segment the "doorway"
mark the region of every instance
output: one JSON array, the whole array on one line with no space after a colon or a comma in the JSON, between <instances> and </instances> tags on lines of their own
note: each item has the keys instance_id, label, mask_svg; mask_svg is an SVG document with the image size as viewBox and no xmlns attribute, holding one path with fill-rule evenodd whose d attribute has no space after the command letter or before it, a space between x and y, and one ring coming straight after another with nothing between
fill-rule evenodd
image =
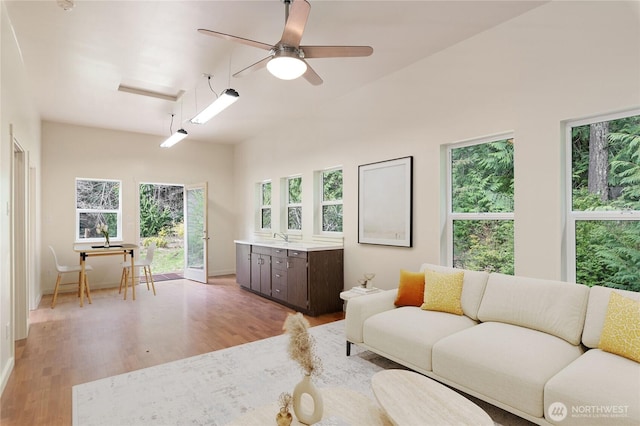
<instances>
[{"instance_id":1,"label":"doorway","mask_svg":"<svg viewBox=\"0 0 640 426\"><path fill-rule=\"evenodd\" d=\"M184 270L184 186L175 184L141 183L139 187L139 205L140 241L141 245L140 258L146 257L147 248L153 242L157 245L154 253L152 269L154 281L160 281L183 278Z\"/></svg>"},{"instance_id":2,"label":"doorway","mask_svg":"<svg viewBox=\"0 0 640 426\"><path fill-rule=\"evenodd\" d=\"M29 274L31 257L29 255L29 211L29 200L28 187L30 189L28 167L28 153L24 150L15 136L11 125L10 130L11 138L13 142L12 173L11 203L12 207L11 214L11 241L13 254L12 259L11 276L13 301L14 301L12 322L13 326L14 340L20 340L26 338L29 331L29 302L31 290L29 282Z\"/></svg>"}]
</instances>

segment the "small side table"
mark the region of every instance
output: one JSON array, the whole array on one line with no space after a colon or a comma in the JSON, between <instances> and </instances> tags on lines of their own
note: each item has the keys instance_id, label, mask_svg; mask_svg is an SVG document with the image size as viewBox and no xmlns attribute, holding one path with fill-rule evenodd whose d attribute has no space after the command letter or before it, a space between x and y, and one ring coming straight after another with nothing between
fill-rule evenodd
<instances>
[{"instance_id":1,"label":"small side table","mask_svg":"<svg viewBox=\"0 0 640 426\"><path fill-rule=\"evenodd\" d=\"M377 293L383 290L374 287L366 290L369 290L366 292L360 292L354 289L346 290L340 293L340 298L345 301L343 308L344 311L346 311L346 306L349 300L356 297L364 296Z\"/></svg>"}]
</instances>

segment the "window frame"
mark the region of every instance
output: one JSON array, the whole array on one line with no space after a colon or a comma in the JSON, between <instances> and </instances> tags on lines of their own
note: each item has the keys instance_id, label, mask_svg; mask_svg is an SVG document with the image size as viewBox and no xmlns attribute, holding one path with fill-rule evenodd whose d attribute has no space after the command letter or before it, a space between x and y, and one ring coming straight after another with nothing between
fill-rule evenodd
<instances>
[{"instance_id":1,"label":"window frame","mask_svg":"<svg viewBox=\"0 0 640 426\"><path fill-rule=\"evenodd\" d=\"M452 174L453 170L452 163L452 151L455 149L495 142L507 139L511 139L515 141L515 136L514 132L506 132L488 136L444 145L445 151L445 180L444 196L446 200L445 205L445 219L443 235L444 244L441 245L442 249L441 256L445 261L447 266L453 267L454 253L454 222L457 220L509 220L513 222L515 227L515 212L476 212L470 213L464 212L453 212L453 190L452 186L453 182ZM514 169L515 167L515 157L514 159Z\"/></svg>"},{"instance_id":2,"label":"window frame","mask_svg":"<svg viewBox=\"0 0 640 426\"><path fill-rule=\"evenodd\" d=\"M84 213L107 213L111 214L115 213L117 218L117 235L109 235L110 241L122 241L123 237L122 232L122 199L123 185L120 179L86 178L76 177L74 181L75 188L74 189L75 194L74 198L75 206L75 218L74 241L77 243L87 243L100 242L104 241L104 237L92 237L86 238L79 233L80 225L80 216ZM119 186L118 199L118 209L78 209L78 181L107 182L117 182Z\"/></svg>"},{"instance_id":3,"label":"window frame","mask_svg":"<svg viewBox=\"0 0 640 426\"><path fill-rule=\"evenodd\" d=\"M609 210L573 211L573 170L572 129L578 127L600 122L609 121L640 115L640 109L634 109L625 111L592 116L586 118L564 121L564 128L564 185L565 221L564 244L563 279L570 282L576 282L577 277L576 246L576 225L578 221L640 221L640 210L619 210L615 211Z\"/></svg>"},{"instance_id":4,"label":"window frame","mask_svg":"<svg viewBox=\"0 0 640 426\"><path fill-rule=\"evenodd\" d=\"M343 236L344 232L344 171L342 166L336 166L316 171L315 182L316 194L315 199L316 199L315 232L318 235L336 236L337 237ZM325 173L335 172L336 171L340 171L342 175L342 189L343 191L341 200L324 200L324 183ZM323 229L324 221L324 206L333 206L338 205L342 206L343 211L342 224L341 222L342 231L326 231Z\"/></svg>"}]
</instances>

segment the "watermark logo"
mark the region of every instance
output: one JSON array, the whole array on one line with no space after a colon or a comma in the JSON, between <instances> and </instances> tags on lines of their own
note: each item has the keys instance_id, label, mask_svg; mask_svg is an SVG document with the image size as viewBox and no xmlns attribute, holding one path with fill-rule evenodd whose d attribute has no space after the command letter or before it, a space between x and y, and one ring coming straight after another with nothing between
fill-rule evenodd
<instances>
[{"instance_id":1,"label":"watermark logo","mask_svg":"<svg viewBox=\"0 0 640 426\"><path fill-rule=\"evenodd\" d=\"M561 402L554 402L547 408L547 417L554 422L560 422L569 416L573 418L617 418L628 417L628 405L572 405L570 410Z\"/></svg>"},{"instance_id":2,"label":"watermark logo","mask_svg":"<svg viewBox=\"0 0 640 426\"><path fill-rule=\"evenodd\" d=\"M567 417L568 411L567 407L563 403L559 402L553 402L548 408L548 412L547 412L549 419L554 421L559 422L563 420Z\"/></svg>"}]
</instances>

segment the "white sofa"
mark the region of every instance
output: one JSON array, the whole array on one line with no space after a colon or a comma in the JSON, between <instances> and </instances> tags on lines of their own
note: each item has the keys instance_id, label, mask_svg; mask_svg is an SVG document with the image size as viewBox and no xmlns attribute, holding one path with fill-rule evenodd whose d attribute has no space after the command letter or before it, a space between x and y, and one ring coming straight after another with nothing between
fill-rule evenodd
<instances>
[{"instance_id":1,"label":"white sofa","mask_svg":"<svg viewBox=\"0 0 640 426\"><path fill-rule=\"evenodd\" d=\"M464 315L425 310L412 306L395 307L397 289L349 299L346 312L347 355L352 343L368 349L400 364L538 424L579 425L640 425L640 364L632 360L597 349L612 288L590 287L584 285L491 273L464 270L461 304ZM438 272L452 272L460 270L425 263L420 270L429 269ZM614 290L627 297L640 301L640 293Z\"/></svg>"}]
</instances>

